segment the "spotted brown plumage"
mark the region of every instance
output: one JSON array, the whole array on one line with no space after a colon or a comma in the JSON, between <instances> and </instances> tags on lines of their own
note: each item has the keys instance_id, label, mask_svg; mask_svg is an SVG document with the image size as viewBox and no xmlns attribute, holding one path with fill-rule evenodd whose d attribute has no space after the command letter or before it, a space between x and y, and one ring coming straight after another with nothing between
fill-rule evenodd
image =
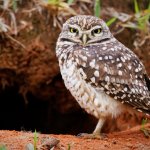
<instances>
[{"instance_id":1,"label":"spotted brown plumage","mask_svg":"<svg viewBox=\"0 0 150 150\"><path fill-rule=\"evenodd\" d=\"M57 42L56 52L59 62L60 70L66 86L78 102L82 108L99 119L99 121L93 133L94 135L98 135L105 120L109 116L115 117L125 110L123 108L133 108L146 113L150 115L150 82L149 78L146 73L145 69L142 63L134 53L113 37L104 21L98 18L90 16L75 16L66 21Z\"/></svg>"},{"instance_id":2,"label":"spotted brown plumage","mask_svg":"<svg viewBox=\"0 0 150 150\"><path fill-rule=\"evenodd\" d=\"M145 70L143 66L140 62L136 55L132 53L129 49L125 48L122 44L117 41L116 42L112 42L112 47L114 43L114 45L119 45L114 48L115 52L116 51L115 53L111 53L111 48L110 48L106 46L101 49L100 50L98 46L92 46L92 48L88 47L87 48L93 50L92 54L87 55L86 51L80 51L82 52L78 55L74 55L75 58L79 60L79 63L77 63L77 68L82 68L82 72L86 75L86 81L94 86L99 87L109 95L122 103L127 103L125 104L131 105L136 109L141 110L146 112L149 111L150 103L149 104L149 99L150 97L149 92L144 75L146 74ZM102 49L106 48L106 50ZM126 51L128 50L128 54ZM118 48L123 47L120 49Z\"/></svg>"}]
</instances>

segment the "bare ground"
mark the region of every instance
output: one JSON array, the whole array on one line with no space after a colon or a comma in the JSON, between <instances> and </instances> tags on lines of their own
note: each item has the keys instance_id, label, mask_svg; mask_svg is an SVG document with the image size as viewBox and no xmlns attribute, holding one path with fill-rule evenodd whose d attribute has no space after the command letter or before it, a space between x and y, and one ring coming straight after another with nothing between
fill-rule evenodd
<instances>
[{"instance_id":1,"label":"bare ground","mask_svg":"<svg viewBox=\"0 0 150 150\"><path fill-rule=\"evenodd\" d=\"M109 134L103 139L85 139L70 135L65 135L41 134L37 133L38 138L37 147L39 147L42 145L48 145L53 147L53 138L55 141L55 138L59 140L60 142L54 146L54 150L82 150L107 150L105 149L118 150L149 150L150 148L150 138L146 138L143 132L140 130L141 126L137 126L128 130L120 132L116 132ZM29 143L33 143L34 139L34 133L28 132L23 132L25 131L19 132L15 131L1 130L0 133L0 144L4 144L8 149L17 150L25 149ZM150 123L145 126L146 129L150 129ZM46 146L44 149L47 150Z\"/></svg>"}]
</instances>

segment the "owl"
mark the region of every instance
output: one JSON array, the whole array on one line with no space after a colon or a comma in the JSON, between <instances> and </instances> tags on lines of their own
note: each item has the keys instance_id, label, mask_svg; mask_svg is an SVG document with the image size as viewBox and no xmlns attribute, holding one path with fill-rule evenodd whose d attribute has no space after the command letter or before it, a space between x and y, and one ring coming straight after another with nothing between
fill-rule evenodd
<instances>
[{"instance_id":1,"label":"owl","mask_svg":"<svg viewBox=\"0 0 150 150\"><path fill-rule=\"evenodd\" d=\"M64 81L66 87L71 93L82 108L88 113L94 116L99 120L94 131L92 134L86 134L83 136L94 137L99 137L101 134L101 130L103 125L105 121L108 116L116 117L120 114L127 109L134 109L150 114L150 80L141 61L139 59L133 52L117 40L111 33L105 22L103 20L93 16L80 15L69 18L63 25L62 31L59 36L56 46L56 54L58 58L61 74Z\"/></svg>"}]
</instances>

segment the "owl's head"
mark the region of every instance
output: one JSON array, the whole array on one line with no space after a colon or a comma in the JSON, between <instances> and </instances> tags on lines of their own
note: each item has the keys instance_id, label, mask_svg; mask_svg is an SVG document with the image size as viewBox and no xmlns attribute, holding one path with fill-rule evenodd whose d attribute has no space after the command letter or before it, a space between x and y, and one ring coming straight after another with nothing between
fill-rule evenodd
<instances>
[{"instance_id":1,"label":"owl's head","mask_svg":"<svg viewBox=\"0 0 150 150\"><path fill-rule=\"evenodd\" d=\"M86 46L93 44L101 43L101 42L109 40L112 36L112 35L109 30L109 29L106 24L103 20L93 16L80 15L72 17L69 19L64 23L62 31L59 37L59 41L70 44L77 44L81 45Z\"/></svg>"}]
</instances>

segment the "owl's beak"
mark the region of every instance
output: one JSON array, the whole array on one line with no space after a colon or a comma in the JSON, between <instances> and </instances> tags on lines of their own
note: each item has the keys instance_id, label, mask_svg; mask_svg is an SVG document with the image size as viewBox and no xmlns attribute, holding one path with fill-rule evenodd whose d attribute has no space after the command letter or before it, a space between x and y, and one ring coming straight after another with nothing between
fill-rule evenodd
<instances>
[{"instance_id":1,"label":"owl's beak","mask_svg":"<svg viewBox=\"0 0 150 150\"><path fill-rule=\"evenodd\" d=\"M83 34L82 37L82 41L83 45L86 45L88 38L87 34Z\"/></svg>"}]
</instances>

